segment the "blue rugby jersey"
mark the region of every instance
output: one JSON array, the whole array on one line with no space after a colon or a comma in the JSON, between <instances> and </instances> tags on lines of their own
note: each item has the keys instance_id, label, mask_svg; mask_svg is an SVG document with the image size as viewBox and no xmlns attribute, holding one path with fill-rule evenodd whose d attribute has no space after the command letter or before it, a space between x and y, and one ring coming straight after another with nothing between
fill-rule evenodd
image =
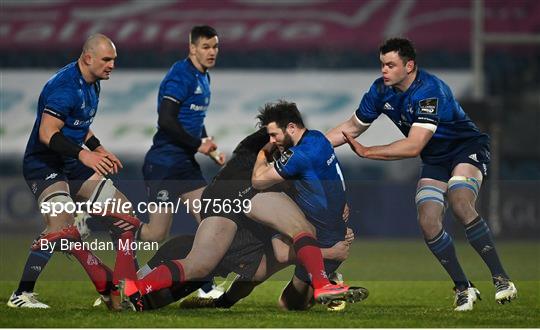
<instances>
[{"instance_id":1,"label":"blue rugby jersey","mask_svg":"<svg viewBox=\"0 0 540 330\"><path fill-rule=\"evenodd\" d=\"M46 165L63 167L75 164L78 160L66 156L62 156L50 149L39 140L39 129L44 112L63 121L64 125L61 131L64 136L81 147L96 113L99 101L100 85L99 81L89 84L84 81L77 60L67 65L50 78L43 88L39 98L35 123L26 147L24 158L24 165L26 169L40 168Z\"/></svg>"},{"instance_id":2,"label":"blue rugby jersey","mask_svg":"<svg viewBox=\"0 0 540 330\"><path fill-rule=\"evenodd\" d=\"M294 187L294 192L290 195L303 211L307 219L317 228L317 237L322 246L328 247L344 239L346 225L342 218L346 199L345 185L339 163L331 144L321 132L314 130L306 130L298 144L283 152L279 160L274 161L274 166L278 173L286 180L292 180Z\"/></svg>"},{"instance_id":3,"label":"blue rugby jersey","mask_svg":"<svg viewBox=\"0 0 540 330\"><path fill-rule=\"evenodd\" d=\"M469 142L478 138L488 139L487 134L481 133L469 117L463 110L454 97L449 87L441 80L435 76L423 70L418 70L416 78L411 85L405 92L401 92L392 87L384 85L382 77L374 81L369 91L365 93L355 114L358 120L365 125L369 125L381 114L387 115L406 137L412 125L416 123L421 124L435 125L436 129L431 139L421 153L422 160L427 163L435 163L447 160L465 147Z\"/></svg>"},{"instance_id":4,"label":"blue rugby jersey","mask_svg":"<svg viewBox=\"0 0 540 330\"><path fill-rule=\"evenodd\" d=\"M188 57L173 64L160 85L158 96L158 110L163 98L168 98L180 104L180 110L177 119L184 129L191 135L196 138L202 138L202 133L204 125L204 121L209 104L211 95L210 86L210 77L208 73L199 72ZM153 138L153 144L146 157L148 162L165 166L174 166L181 163L187 159L192 157L196 151L186 149L174 144L171 138L162 130L158 127L157 131Z\"/></svg>"}]
</instances>

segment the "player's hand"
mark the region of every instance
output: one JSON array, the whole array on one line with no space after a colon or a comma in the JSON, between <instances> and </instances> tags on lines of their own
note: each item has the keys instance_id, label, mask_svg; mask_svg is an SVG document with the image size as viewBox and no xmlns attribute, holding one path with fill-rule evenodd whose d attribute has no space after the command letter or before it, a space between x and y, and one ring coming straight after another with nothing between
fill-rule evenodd
<instances>
[{"instance_id":1,"label":"player's hand","mask_svg":"<svg viewBox=\"0 0 540 330\"><path fill-rule=\"evenodd\" d=\"M349 245L351 245L355 238L355 236L353 230L351 228L347 227L345 238L345 242Z\"/></svg>"},{"instance_id":2,"label":"player's hand","mask_svg":"<svg viewBox=\"0 0 540 330\"><path fill-rule=\"evenodd\" d=\"M344 222L348 222L350 214L350 209L347 203L346 202L343 213L342 218Z\"/></svg>"},{"instance_id":3,"label":"player's hand","mask_svg":"<svg viewBox=\"0 0 540 330\"><path fill-rule=\"evenodd\" d=\"M79 160L86 166L90 168L99 174L104 176L113 172L114 164L107 156L107 155L99 152L82 149L79 154Z\"/></svg>"},{"instance_id":4,"label":"player's hand","mask_svg":"<svg viewBox=\"0 0 540 330\"><path fill-rule=\"evenodd\" d=\"M354 152L359 156L363 158L365 157L365 153L367 149L368 148L364 146L354 139L352 136L345 132L342 132L343 135L345 140L349 145Z\"/></svg>"},{"instance_id":5,"label":"player's hand","mask_svg":"<svg viewBox=\"0 0 540 330\"><path fill-rule=\"evenodd\" d=\"M202 139L202 142L197 151L203 154L208 155L213 151L217 149L217 145L213 142L212 138L208 137L210 138L206 138Z\"/></svg>"},{"instance_id":6,"label":"player's hand","mask_svg":"<svg viewBox=\"0 0 540 330\"><path fill-rule=\"evenodd\" d=\"M107 158L113 162L113 174L116 174L120 171L118 170L123 168L123 167L122 163L120 161L117 156L107 150L102 146L100 146L93 151L95 151L100 153L106 155Z\"/></svg>"},{"instance_id":7,"label":"player's hand","mask_svg":"<svg viewBox=\"0 0 540 330\"><path fill-rule=\"evenodd\" d=\"M222 166L225 164L226 158L225 154L217 149L215 150L214 150L209 153L209 157L220 166Z\"/></svg>"},{"instance_id":8,"label":"player's hand","mask_svg":"<svg viewBox=\"0 0 540 330\"><path fill-rule=\"evenodd\" d=\"M349 244L345 241L339 241L331 247L332 253L332 257L328 259L331 259L337 261L345 261L348 257L350 244Z\"/></svg>"}]
</instances>

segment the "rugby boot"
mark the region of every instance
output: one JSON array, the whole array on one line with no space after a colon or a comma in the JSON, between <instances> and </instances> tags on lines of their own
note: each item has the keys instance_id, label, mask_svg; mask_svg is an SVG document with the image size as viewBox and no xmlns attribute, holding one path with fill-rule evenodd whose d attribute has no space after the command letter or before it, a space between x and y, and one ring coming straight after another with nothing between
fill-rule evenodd
<instances>
[{"instance_id":1,"label":"rugby boot","mask_svg":"<svg viewBox=\"0 0 540 330\"><path fill-rule=\"evenodd\" d=\"M333 301L340 300L346 301L352 303L359 302L366 299L369 295L369 291L365 288L361 287L351 287L343 285L337 285L329 283L322 287L323 288L314 289L314 297L316 301L321 304L327 304Z\"/></svg>"},{"instance_id":2,"label":"rugby boot","mask_svg":"<svg viewBox=\"0 0 540 330\"><path fill-rule=\"evenodd\" d=\"M506 302L510 302L517 297L517 289L512 281L508 279L499 276L494 278L494 283L496 290L495 296L495 300L500 304L505 304Z\"/></svg>"}]
</instances>

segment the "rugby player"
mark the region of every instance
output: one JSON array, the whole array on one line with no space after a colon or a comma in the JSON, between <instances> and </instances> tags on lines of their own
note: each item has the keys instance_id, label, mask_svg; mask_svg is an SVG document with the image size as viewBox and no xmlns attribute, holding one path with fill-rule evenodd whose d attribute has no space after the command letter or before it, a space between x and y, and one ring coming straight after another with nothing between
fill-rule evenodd
<instances>
[{"instance_id":1,"label":"rugby player","mask_svg":"<svg viewBox=\"0 0 540 330\"><path fill-rule=\"evenodd\" d=\"M273 186L287 181L292 184L291 197L304 213L308 221L316 228L317 238L305 232L293 238L294 245L329 247L342 240L346 232L346 224L341 220L346 206L345 186L339 162L330 143L321 132L314 130L308 130L304 125L302 117L295 104L284 101L279 102L266 104L258 115L259 124L267 129L270 139L270 143L278 148L282 154L277 160L269 164L266 159L266 152L263 148L259 153L253 170L252 179L253 187L257 189L267 189ZM314 295L317 300L317 291L320 281L328 282L327 274L313 271L313 269L324 269L328 272L334 272L341 263L330 260L325 260L323 265L312 265L323 260L318 258L309 260L314 264L303 263L296 268L291 284L286 290L294 290L301 291L306 290L309 283L314 289ZM260 204L265 206L264 212L270 212L280 204ZM282 221L279 225L288 226L289 221ZM314 256L317 251L312 251L309 256ZM303 251L297 251L296 255L300 256Z\"/></svg>"},{"instance_id":2,"label":"rugby player","mask_svg":"<svg viewBox=\"0 0 540 330\"><path fill-rule=\"evenodd\" d=\"M187 58L174 63L160 84L158 96L158 129L153 138L153 143L145 158L143 172L149 201L161 202L174 201L180 197L185 203L200 199L203 190L207 183L195 158L197 152L210 156L218 165L224 165L225 155L217 150L217 145L207 133L204 123L211 97L209 69L215 66L219 49L218 34L214 28L205 25L192 27L189 37L189 54ZM141 227L136 238L141 240L162 242L167 236L175 213L168 209L158 212L149 214L149 222ZM211 283L203 288L212 295L223 293L221 292L210 292L213 288ZM200 215L190 206L189 211L200 223Z\"/></svg>"},{"instance_id":3,"label":"rugby player","mask_svg":"<svg viewBox=\"0 0 540 330\"><path fill-rule=\"evenodd\" d=\"M467 239L490 269L495 289L495 300L501 304L517 297L517 289L500 262L488 224L477 212L475 205L483 179L487 174L487 166L490 160L489 136L478 129L455 99L449 87L437 77L417 67L415 47L408 39L394 38L388 40L379 48L382 77L376 80L362 99L358 108L351 118L329 131L326 135L335 147L348 143L356 154L363 158L382 160L395 160L420 156L423 161L416 196L418 219L426 244L450 276L455 285L455 311L471 311L480 293L466 277L457 258L452 238L442 227L445 202L449 204L456 218L464 227ZM367 147L354 140L362 134L381 113L389 117L406 137L387 145Z\"/></svg>"},{"instance_id":4,"label":"rugby player","mask_svg":"<svg viewBox=\"0 0 540 330\"><path fill-rule=\"evenodd\" d=\"M74 199L102 203L109 199L115 199L118 204L128 202L127 198L116 189L112 181L104 176L117 173L123 166L116 156L103 147L90 128L98 107L101 80L108 80L114 68L117 55L115 46L109 38L101 34L94 34L87 39L78 60L67 65L50 78L40 94L35 122L25 151L23 163L23 175L30 189L36 198L41 210L46 204L58 203L62 205L73 203ZM49 308L49 306L38 301L34 292L35 283L53 254L48 244L63 239L74 241L80 241L79 231L73 226L74 216L64 210L60 214L43 213L46 228L32 245L18 287L7 302L8 307L23 308ZM106 297L110 292L111 270L101 266L101 261L88 250L76 248L65 251L75 256L91 278L98 292Z\"/></svg>"},{"instance_id":5,"label":"rugby player","mask_svg":"<svg viewBox=\"0 0 540 330\"><path fill-rule=\"evenodd\" d=\"M289 197L280 192L259 192L251 187L251 173L257 153L267 144L268 138L264 130L260 130L242 141L233 153L233 157L214 179L211 185L206 188L202 196L203 200L222 201L229 199L252 201L250 209L238 213L225 211L223 207L218 209L213 207L206 208L194 239L193 248L184 259L171 261L158 267L141 279L137 280L126 279L122 291L137 307L142 297L148 293L172 286L175 281L180 284L207 277L220 262L233 242L238 229L242 227L244 222L243 213L278 230L284 228L281 232L289 239L293 240L293 248L297 260L311 270L310 272L319 274L317 285L313 285L316 301L323 303L338 299L346 299L353 302L362 300L366 296L365 289L331 284L324 275L321 251L314 240L315 230L306 220L300 210ZM345 236L345 231L341 231L334 237L340 237L341 242ZM292 222L292 226L286 227L281 224L287 220ZM268 205L275 206L269 210Z\"/></svg>"}]
</instances>

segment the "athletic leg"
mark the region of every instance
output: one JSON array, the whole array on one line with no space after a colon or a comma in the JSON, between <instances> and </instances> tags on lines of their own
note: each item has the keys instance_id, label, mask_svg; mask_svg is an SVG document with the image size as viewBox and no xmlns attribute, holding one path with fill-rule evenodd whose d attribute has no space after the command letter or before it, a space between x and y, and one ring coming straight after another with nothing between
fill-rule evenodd
<instances>
[{"instance_id":1,"label":"athletic leg","mask_svg":"<svg viewBox=\"0 0 540 330\"><path fill-rule=\"evenodd\" d=\"M449 187L448 191L449 203L456 218L464 225L467 238L470 244L481 257L490 270L496 290L496 298L497 302L502 303L509 301L517 297L517 290L504 269L501 262L495 247L494 241L489 228L486 222L478 213L475 206L482 180L482 173L478 168L470 164L464 163L460 163L454 169L452 173L452 177L449 182Z\"/></svg>"}]
</instances>

